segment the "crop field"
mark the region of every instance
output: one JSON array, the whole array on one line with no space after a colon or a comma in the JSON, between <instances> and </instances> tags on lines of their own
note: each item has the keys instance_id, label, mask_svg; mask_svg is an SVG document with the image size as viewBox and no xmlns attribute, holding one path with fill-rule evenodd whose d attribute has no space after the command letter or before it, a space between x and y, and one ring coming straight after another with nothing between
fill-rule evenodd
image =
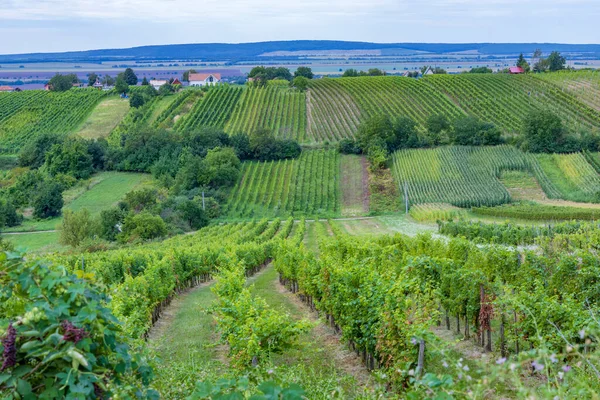
<instances>
[{"instance_id":1,"label":"crop field","mask_svg":"<svg viewBox=\"0 0 600 400\"><path fill-rule=\"evenodd\" d=\"M573 95L552 84L532 76L524 75L514 76L503 74L464 74L460 75L436 75L426 77L423 81L439 91L448 95L454 103L467 112L475 115L485 121L492 122L507 132L519 132L524 119L531 110L546 109L553 111L563 119L567 125L575 128L580 127L596 128L600 127L600 116L596 111L579 100Z\"/></svg>"},{"instance_id":2,"label":"crop field","mask_svg":"<svg viewBox=\"0 0 600 400\"><path fill-rule=\"evenodd\" d=\"M584 202L600 202L600 175L586 159L582 153L575 153L573 154L538 154L534 156L536 158L541 169L561 196L555 194L547 196L551 198L560 198L573 201Z\"/></svg>"},{"instance_id":3,"label":"crop field","mask_svg":"<svg viewBox=\"0 0 600 400\"><path fill-rule=\"evenodd\" d=\"M243 91L233 111L231 118L225 128L227 132L232 134L240 132L250 133L256 129L265 128L271 130L277 137L294 139L304 143L306 139L306 94L284 87L270 85L263 88L248 88Z\"/></svg>"},{"instance_id":4,"label":"crop field","mask_svg":"<svg viewBox=\"0 0 600 400\"><path fill-rule=\"evenodd\" d=\"M81 123L85 120L105 94L96 90L73 90L63 93L56 93L41 91L27 91L16 93L0 93L0 147L3 152L15 152L24 144L38 135L48 133L69 134L79 127Z\"/></svg>"},{"instance_id":5,"label":"crop field","mask_svg":"<svg viewBox=\"0 0 600 400\"><path fill-rule=\"evenodd\" d=\"M224 86L220 86L212 88L197 102L189 113L177 123L176 128L178 130L192 129L204 126L224 128L244 90L240 87Z\"/></svg>"},{"instance_id":6,"label":"crop field","mask_svg":"<svg viewBox=\"0 0 600 400\"><path fill-rule=\"evenodd\" d=\"M529 170L529 161L521 151L509 146L487 147L473 147L452 146L434 149L400 150L393 155L393 172L405 200L407 195L409 204L430 203L447 203L459 207L486 206L497 205L510 202L510 195L498 178L502 170Z\"/></svg>"},{"instance_id":7,"label":"crop field","mask_svg":"<svg viewBox=\"0 0 600 400\"><path fill-rule=\"evenodd\" d=\"M244 163L241 178L232 190L227 203L224 214L231 218L256 217L282 217L291 215L296 216L304 215L335 216L339 214L339 181L340 155L334 150L304 151L299 159L270 162L252 162Z\"/></svg>"},{"instance_id":8,"label":"crop field","mask_svg":"<svg viewBox=\"0 0 600 400\"><path fill-rule=\"evenodd\" d=\"M106 138L110 133L120 122L128 112L130 107L128 101L117 96L113 96L102 100L94 109L77 133L80 136L88 139L95 138Z\"/></svg>"},{"instance_id":9,"label":"crop field","mask_svg":"<svg viewBox=\"0 0 600 400\"><path fill-rule=\"evenodd\" d=\"M352 97L336 79L321 79L312 81L310 85L310 90L306 93L307 103L307 128L308 140L316 142L329 141L334 142L344 138L349 138L355 136L361 121L361 110Z\"/></svg>"},{"instance_id":10,"label":"crop field","mask_svg":"<svg viewBox=\"0 0 600 400\"><path fill-rule=\"evenodd\" d=\"M589 106L600 111L600 76L597 71L561 71L549 74L540 74L536 77L552 83L558 86L567 92L572 94Z\"/></svg>"},{"instance_id":11,"label":"crop field","mask_svg":"<svg viewBox=\"0 0 600 400\"><path fill-rule=\"evenodd\" d=\"M155 127L167 129L173 128L174 125L191 111L196 101L201 97L203 93L197 90L184 90L177 94L175 98L165 109L164 108L155 119L153 123Z\"/></svg>"},{"instance_id":12,"label":"crop field","mask_svg":"<svg viewBox=\"0 0 600 400\"><path fill-rule=\"evenodd\" d=\"M398 77L359 77L357 78L341 78L336 80L352 97L356 103L360 105L362 115L369 117L383 113L395 117L402 116L409 117L423 127L428 117L432 115L443 114L452 120L465 114L443 94L420 80Z\"/></svg>"}]
</instances>

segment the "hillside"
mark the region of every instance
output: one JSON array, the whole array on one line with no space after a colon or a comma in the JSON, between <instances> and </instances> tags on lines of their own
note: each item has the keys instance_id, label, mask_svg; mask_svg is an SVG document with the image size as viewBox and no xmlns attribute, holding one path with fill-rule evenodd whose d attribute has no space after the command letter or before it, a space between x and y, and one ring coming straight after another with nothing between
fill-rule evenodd
<instances>
[{"instance_id":1,"label":"hillside","mask_svg":"<svg viewBox=\"0 0 600 400\"><path fill-rule=\"evenodd\" d=\"M41 53L6 55L0 55L0 62L94 61L105 60L178 60L201 59L207 61L230 61L256 58L265 53L328 50L383 50L389 53L399 50L408 50L441 54L446 53L475 51L480 54L509 54L530 53L539 48L544 52L555 51L566 53L583 53L596 54L600 53L600 45L586 44L528 43L466 43L462 44L436 43L376 43L360 42L298 40L300 41L277 41L233 44L219 43L195 44L182 44L143 46L123 49L109 49L53 53Z\"/></svg>"}]
</instances>

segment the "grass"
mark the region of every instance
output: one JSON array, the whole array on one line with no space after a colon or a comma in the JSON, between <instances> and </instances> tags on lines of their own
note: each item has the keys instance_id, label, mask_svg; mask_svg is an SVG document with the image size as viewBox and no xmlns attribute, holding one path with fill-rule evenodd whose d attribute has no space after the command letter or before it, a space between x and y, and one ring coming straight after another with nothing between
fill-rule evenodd
<instances>
[{"instance_id":1,"label":"grass","mask_svg":"<svg viewBox=\"0 0 600 400\"><path fill-rule=\"evenodd\" d=\"M341 191L341 210L342 216L357 216L367 214L369 210L368 194L368 174L364 157L353 155L341 155L340 169Z\"/></svg>"},{"instance_id":2,"label":"grass","mask_svg":"<svg viewBox=\"0 0 600 400\"><path fill-rule=\"evenodd\" d=\"M87 139L106 138L125 116L129 110L129 102L117 96L112 96L103 100L97 105L78 131L78 135Z\"/></svg>"},{"instance_id":3,"label":"grass","mask_svg":"<svg viewBox=\"0 0 600 400\"><path fill-rule=\"evenodd\" d=\"M467 215L465 210L448 204L440 203L430 203L426 204L421 204L411 207L409 213L411 217L420 222L435 222L438 220L451 220L464 217Z\"/></svg>"},{"instance_id":4,"label":"grass","mask_svg":"<svg viewBox=\"0 0 600 400\"><path fill-rule=\"evenodd\" d=\"M77 211L85 208L89 210L92 216L98 216L102 210L110 208L125 196L125 194L143 184L148 183L151 179L149 175L134 173L106 172L97 175L90 180L87 185L78 186L64 193L63 197L66 205L63 210L70 209L68 210ZM29 232L50 230L54 230L62 221L62 217L44 220L26 219L22 225L6 229L5 232Z\"/></svg>"},{"instance_id":5,"label":"grass","mask_svg":"<svg viewBox=\"0 0 600 400\"><path fill-rule=\"evenodd\" d=\"M154 107L148 119L148 123L151 124L159 117L164 110L165 110L176 100L177 96L175 95L170 95L160 98Z\"/></svg>"},{"instance_id":6,"label":"grass","mask_svg":"<svg viewBox=\"0 0 600 400\"><path fill-rule=\"evenodd\" d=\"M499 179L501 183L505 186L509 193L512 200L544 200L546 197L541 187L533 175L527 172L521 171L503 171Z\"/></svg>"},{"instance_id":7,"label":"grass","mask_svg":"<svg viewBox=\"0 0 600 400\"><path fill-rule=\"evenodd\" d=\"M537 154L536 158L541 168L552 183L561 194L564 199L579 202L598 202L600 191L600 176L585 159L582 154Z\"/></svg>"},{"instance_id":8,"label":"grass","mask_svg":"<svg viewBox=\"0 0 600 400\"><path fill-rule=\"evenodd\" d=\"M64 250L67 247L58 244L58 240L59 232L42 232L40 233L27 233L7 235L3 235L3 238L14 245L17 250L26 250L27 252L40 253L44 253Z\"/></svg>"}]
</instances>

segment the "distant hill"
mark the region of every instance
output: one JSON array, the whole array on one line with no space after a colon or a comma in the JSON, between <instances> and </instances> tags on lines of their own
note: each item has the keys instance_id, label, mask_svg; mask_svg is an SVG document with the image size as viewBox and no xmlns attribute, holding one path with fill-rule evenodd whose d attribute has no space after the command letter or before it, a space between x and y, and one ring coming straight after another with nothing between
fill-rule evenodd
<instances>
[{"instance_id":1,"label":"distant hill","mask_svg":"<svg viewBox=\"0 0 600 400\"><path fill-rule=\"evenodd\" d=\"M199 59L207 61L235 61L258 58L262 53L331 50L382 50L388 53L395 50L427 52L437 54L461 52L477 52L483 55L497 55L522 53L531 53L538 48L545 52L556 50L565 53L579 54L600 55L600 45L594 44L547 44L525 43L521 44L483 43L450 44L438 43L380 43L333 41L316 41L302 40L300 41L278 41L235 44L214 43L208 44L185 44L145 46L123 49L109 49L56 53L38 53L11 55L0 55L0 62L5 63L62 61L71 62L114 60L186 60Z\"/></svg>"}]
</instances>

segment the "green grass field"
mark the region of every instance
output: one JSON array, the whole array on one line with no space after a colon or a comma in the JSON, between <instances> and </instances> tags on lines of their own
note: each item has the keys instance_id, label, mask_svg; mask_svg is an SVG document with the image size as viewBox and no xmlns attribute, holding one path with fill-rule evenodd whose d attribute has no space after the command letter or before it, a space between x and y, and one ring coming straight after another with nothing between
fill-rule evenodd
<instances>
[{"instance_id":1,"label":"green grass field","mask_svg":"<svg viewBox=\"0 0 600 400\"><path fill-rule=\"evenodd\" d=\"M129 111L129 102L117 96L111 96L101 101L94 109L77 133L80 136L88 139L103 138L107 137L110 133L119 123Z\"/></svg>"},{"instance_id":2,"label":"green grass field","mask_svg":"<svg viewBox=\"0 0 600 400\"><path fill-rule=\"evenodd\" d=\"M64 250L66 247L58 243L59 239L59 232L33 232L31 233L23 233L8 235L4 235L3 238L14 245L16 250L20 250L37 253L44 253Z\"/></svg>"},{"instance_id":3,"label":"green grass field","mask_svg":"<svg viewBox=\"0 0 600 400\"><path fill-rule=\"evenodd\" d=\"M581 153L573 154L539 154L535 156L541 168L552 183L560 193L562 199L580 202L600 202L600 176L592 166L587 161Z\"/></svg>"},{"instance_id":4,"label":"green grass field","mask_svg":"<svg viewBox=\"0 0 600 400\"><path fill-rule=\"evenodd\" d=\"M355 216L368 214L369 210L368 175L367 166L367 162L364 157L353 155L342 155L340 165L341 201L341 212L342 216Z\"/></svg>"},{"instance_id":5,"label":"green grass field","mask_svg":"<svg viewBox=\"0 0 600 400\"><path fill-rule=\"evenodd\" d=\"M89 186L80 186L68 191L63 195L66 203L64 209L75 211L85 208L94 216L98 215L103 210L111 207L124 197L126 193L150 181L151 177L149 175L133 173L106 172L97 175L90 180ZM26 219L20 226L5 229L5 232L27 232L53 230L62 222L62 217L45 220Z\"/></svg>"}]
</instances>

